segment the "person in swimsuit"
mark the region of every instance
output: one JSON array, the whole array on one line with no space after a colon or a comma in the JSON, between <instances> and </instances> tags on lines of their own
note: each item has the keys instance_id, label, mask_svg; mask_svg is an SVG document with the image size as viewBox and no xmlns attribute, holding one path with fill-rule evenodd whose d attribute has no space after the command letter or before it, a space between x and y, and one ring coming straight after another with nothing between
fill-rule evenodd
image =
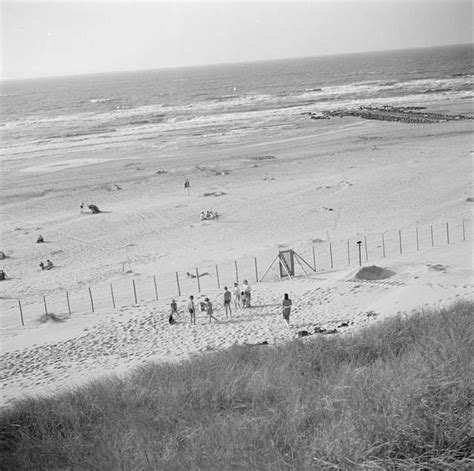
<instances>
[{"instance_id":1,"label":"person in swimsuit","mask_svg":"<svg viewBox=\"0 0 474 471\"><path fill-rule=\"evenodd\" d=\"M227 319L230 316L228 315L232 316L231 303L231 292L227 290L229 289L226 286L224 289L224 300L225 314Z\"/></svg>"},{"instance_id":2,"label":"person in swimsuit","mask_svg":"<svg viewBox=\"0 0 474 471\"><path fill-rule=\"evenodd\" d=\"M285 292L284 297L282 304L282 311L283 317L289 327L290 324L290 317L292 302L289 298L289 295Z\"/></svg>"}]
</instances>

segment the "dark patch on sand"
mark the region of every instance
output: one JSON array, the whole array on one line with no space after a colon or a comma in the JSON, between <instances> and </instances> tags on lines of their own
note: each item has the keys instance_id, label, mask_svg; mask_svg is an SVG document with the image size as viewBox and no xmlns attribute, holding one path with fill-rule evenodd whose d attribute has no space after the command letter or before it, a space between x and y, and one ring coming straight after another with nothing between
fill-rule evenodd
<instances>
[{"instance_id":1,"label":"dark patch on sand","mask_svg":"<svg viewBox=\"0 0 474 471\"><path fill-rule=\"evenodd\" d=\"M390 270L383 268L379 267L375 266L364 267L358 271L354 278L364 280L381 280L389 278L395 275L396 273Z\"/></svg>"}]
</instances>

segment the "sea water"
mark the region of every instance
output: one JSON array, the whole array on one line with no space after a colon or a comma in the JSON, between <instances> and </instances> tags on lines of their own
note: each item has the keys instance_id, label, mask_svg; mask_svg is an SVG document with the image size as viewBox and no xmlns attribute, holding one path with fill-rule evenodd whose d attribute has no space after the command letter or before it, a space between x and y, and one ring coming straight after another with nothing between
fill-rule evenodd
<instances>
[{"instance_id":1,"label":"sea water","mask_svg":"<svg viewBox=\"0 0 474 471\"><path fill-rule=\"evenodd\" d=\"M473 58L471 45L412 50L353 54L249 63L52 78L6 81L1 83L0 156L3 160L35 158L45 155L73 156L78 151L95 154L102 149L119 149L124 146L137 145L164 149L166 144L192 136L218 137L222 143L231 136L244 139L247 134L272 127L296 126L308 118L305 113L372 105L392 104L400 106L449 99L472 99Z\"/></svg>"}]
</instances>

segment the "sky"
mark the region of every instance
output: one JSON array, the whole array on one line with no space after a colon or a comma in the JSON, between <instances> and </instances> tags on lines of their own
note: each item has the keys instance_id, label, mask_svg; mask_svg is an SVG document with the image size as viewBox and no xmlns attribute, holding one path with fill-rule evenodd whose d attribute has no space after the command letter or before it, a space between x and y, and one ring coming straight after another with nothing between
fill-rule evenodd
<instances>
[{"instance_id":1,"label":"sky","mask_svg":"<svg viewBox=\"0 0 474 471\"><path fill-rule=\"evenodd\" d=\"M147 1L137 2L101 1L37 1L27 2L19 0L1 2L1 79L54 76L239 62L369 51L401 49L472 43L472 5L470 0L326 0L271 2L247 2Z\"/></svg>"}]
</instances>

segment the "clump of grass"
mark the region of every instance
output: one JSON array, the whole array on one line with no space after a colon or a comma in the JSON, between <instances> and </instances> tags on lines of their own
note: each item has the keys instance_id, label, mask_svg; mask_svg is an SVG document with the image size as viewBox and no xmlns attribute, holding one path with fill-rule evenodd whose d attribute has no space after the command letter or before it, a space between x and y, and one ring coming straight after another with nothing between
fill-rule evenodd
<instances>
[{"instance_id":1,"label":"clump of grass","mask_svg":"<svg viewBox=\"0 0 474 471\"><path fill-rule=\"evenodd\" d=\"M474 464L470 457L469 426L472 391L469 380L472 351L472 302L460 302L445 310L420 312L405 318L396 317L369 327L350 337L320 338L273 347L253 347L237 346L220 353L208 355L176 365L153 365L141 368L125 379L109 378L60 396L23 401L2 415L0 423L2 438L0 468L5 469L202 469L210 470L231 469L459 469Z\"/></svg>"}]
</instances>

